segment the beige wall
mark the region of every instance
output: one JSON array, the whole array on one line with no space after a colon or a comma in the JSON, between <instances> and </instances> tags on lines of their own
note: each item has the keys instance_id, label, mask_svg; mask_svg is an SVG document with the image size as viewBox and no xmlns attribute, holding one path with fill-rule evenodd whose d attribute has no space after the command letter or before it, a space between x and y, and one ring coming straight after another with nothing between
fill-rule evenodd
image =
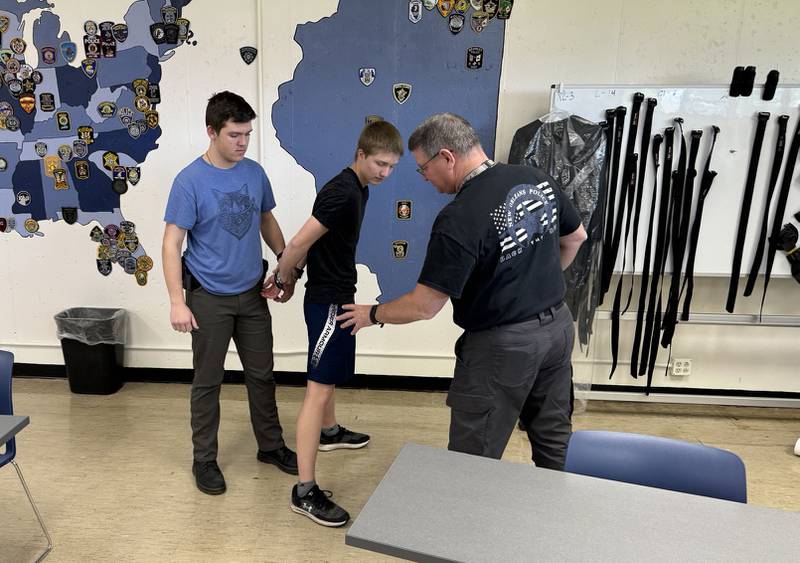
<instances>
[{"instance_id":1,"label":"beige wall","mask_svg":"<svg viewBox=\"0 0 800 563\"><path fill-rule=\"evenodd\" d=\"M690 1L658 2L650 0L569 1L517 0L507 31L498 121L497 158L505 161L514 131L547 111L550 83L726 84L735 65L757 65L760 80L771 67L781 70L781 82L800 82L795 32L800 26L800 4L793 1ZM263 162L275 186L278 218L287 233L293 233L308 214L314 194L312 177L280 148L269 120L278 85L290 79L301 52L293 40L295 25L330 15L338 4L333 0L312 0L288 4L277 18L271 2L240 1L233 16L222 17L218 3L195 0L186 10L199 45L179 48L163 68L160 149L151 153L142 169L142 181L125 196L124 212L136 222L142 244L153 257L159 256L163 210L171 181L180 168L207 148L202 116L208 94L224 88L235 89L254 102L261 117L249 156ZM54 364L62 361L51 315L70 305L121 306L131 311L127 366L191 367L188 338L169 329L166 292L158 263L146 288L138 288L128 276L116 271L106 280L94 272L93 247L88 241L88 228L72 228L60 222L42 224L46 237L33 241L14 236L0 238L0 287L4 288L0 345L15 352L19 362ZM800 391L800 379L794 374L792 340L798 329L755 327L713 327L698 325L678 328L674 355L694 360L691 378L666 383L684 386ZM368 373L445 376L452 372L452 345L459 331L451 323L449 306L432 322L364 331L359 337L358 371ZM302 371L305 361L305 338L300 295L287 305L274 306L276 369ZM85 0L80 12L69 10L69 2L57 2L56 9L73 37L81 37L86 12L99 18L120 20L129 0ZM600 322L590 357L599 363L577 360L578 373L599 383L608 382L603 363L609 357L605 324ZM779 312L796 299L800 289L794 281L777 282L768 307ZM712 310L721 290L713 281L698 283L697 310ZM358 300L370 301L378 294L376 280L361 266ZM260 54L253 67L245 67L238 58L239 45L257 44ZM622 368L612 382L632 384ZM234 352L230 352L229 368L240 367ZM256 23L260 16L266 30L260 39Z\"/></svg>"}]
</instances>

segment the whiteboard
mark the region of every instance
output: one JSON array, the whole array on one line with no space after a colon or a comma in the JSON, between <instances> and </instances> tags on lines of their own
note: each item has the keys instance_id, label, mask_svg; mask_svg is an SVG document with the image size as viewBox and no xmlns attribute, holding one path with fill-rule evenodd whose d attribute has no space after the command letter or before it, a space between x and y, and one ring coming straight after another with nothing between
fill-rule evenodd
<instances>
[{"instance_id":1,"label":"whiteboard","mask_svg":"<svg viewBox=\"0 0 800 563\"><path fill-rule=\"evenodd\" d=\"M800 101L800 85L779 85L772 101L761 100L762 85L755 86L750 97L728 97L728 86L590 85L569 86L559 85L551 88L551 110L563 110L596 122L605 120L605 110L621 105L628 108L622 145L622 161L626 145L633 97L636 92L642 92L646 98L653 97L659 101L654 112L652 134L663 133L665 127L673 126L673 117L682 116L688 154L691 129L703 129L696 167L698 173L693 196L696 203L700 181L711 141L711 125L717 125L720 129L710 168L719 172L706 199L696 258L695 273L699 276L730 276L734 247L758 112L765 111L770 113L761 153L745 243L741 270L744 277L749 273L759 231L777 137L777 117L782 114L789 115L784 156L784 168L788 156L790 141L797 124ZM645 180L635 271L641 271L653 183L651 146ZM783 224L794 221L793 214L800 210L800 190L797 186L798 162L790 190ZM772 276L790 276L789 265L782 252L777 251ZM639 136L634 152L639 152L646 104L643 102L638 129ZM673 166L677 166L680 144L676 126ZM772 209L774 209L783 175L782 170L773 196ZM626 271L631 271L630 236ZM621 251L614 269L622 270ZM663 147L659 171L659 183L663 170Z\"/></svg>"}]
</instances>

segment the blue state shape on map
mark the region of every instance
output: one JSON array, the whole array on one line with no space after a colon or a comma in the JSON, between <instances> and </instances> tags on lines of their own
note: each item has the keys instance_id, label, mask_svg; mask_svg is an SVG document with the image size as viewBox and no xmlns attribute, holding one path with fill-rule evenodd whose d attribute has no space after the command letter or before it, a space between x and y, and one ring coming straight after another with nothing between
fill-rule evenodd
<instances>
[{"instance_id":1,"label":"blue state shape on map","mask_svg":"<svg viewBox=\"0 0 800 563\"><path fill-rule=\"evenodd\" d=\"M158 147L157 140L161 134L161 127L154 129L149 129L136 140L130 137L127 129L119 129L98 134L95 138L95 142L89 145L89 155L99 150L100 152L110 151L127 154L137 162L143 162L150 151L154 150Z\"/></svg>"},{"instance_id":2,"label":"blue state shape on map","mask_svg":"<svg viewBox=\"0 0 800 563\"><path fill-rule=\"evenodd\" d=\"M20 160L21 150L16 142L0 142L0 155L6 160L7 164L6 168L4 170L0 170L0 189L9 189L13 187L13 174Z\"/></svg>"},{"instance_id":3,"label":"blue state shape on map","mask_svg":"<svg viewBox=\"0 0 800 563\"><path fill-rule=\"evenodd\" d=\"M295 38L305 55L296 68L293 79L279 87L279 96L272 109L273 124L282 147L304 168L314 175L317 190L352 162L358 137L367 115L378 114L398 127L405 141L418 124L431 114L448 111L464 116L473 124L488 155L494 152L505 23L494 19L480 35L468 26L472 10L467 13L465 29L455 36L448 30L448 22L435 10L425 12L417 25L408 20L408 1L340 0L336 14L296 28ZM381 292L379 302L390 300L414 288L425 254L431 226L439 210L452 198L440 194L415 171L416 163L407 151L391 177L378 186L372 186L357 253L357 262L367 265L377 276ZM483 68L476 70L466 69L467 48L480 46L484 51ZM393 83L411 83L412 93L402 106L393 99ZM412 221L396 220L397 200L413 201ZM396 240L408 241L408 256L403 260L394 259L391 243ZM368 88L359 80L359 68L376 68L375 80Z\"/></svg>"},{"instance_id":4,"label":"blue state shape on map","mask_svg":"<svg viewBox=\"0 0 800 563\"><path fill-rule=\"evenodd\" d=\"M33 36L34 44L31 48L39 50L43 47L54 47L56 54L56 59L54 65L44 64L40 55L38 69L49 68L69 64L62 55L60 47L61 43L71 41L69 33L65 31L59 37L58 33L60 29L60 18L52 12L45 11L41 13L41 16L34 21L33 30Z\"/></svg>"},{"instance_id":5,"label":"blue state shape on map","mask_svg":"<svg viewBox=\"0 0 800 563\"><path fill-rule=\"evenodd\" d=\"M75 107L81 106L87 108L90 99L98 87L97 78L89 78L81 69L67 65L56 68L56 73L59 92L61 103L67 105Z\"/></svg>"},{"instance_id":6,"label":"blue state shape on map","mask_svg":"<svg viewBox=\"0 0 800 563\"><path fill-rule=\"evenodd\" d=\"M20 21L24 15L34 10L52 8L54 5L46 0L26 0L23 2L18 2L18 0L0 0L0 10L14 14Z\"/></svg>"},{"instance_id":7,"label":"blue state shape on map","mask_svg":"<svg viewBox=\"0 0 800 563\"><path fill-rule=\"evenodd\" d=\"M106 58L101 61L101 71L97 75L99 86L105 88L125 85L130 87L134 79L147 79L152 71L151 66L147 63L150 57L158 61L156 57L150 54L142 47L135 47L117 53L115 58Z\"/></svg>"},{"instance_id":8,"label":"blue state shape on map","mask_svg":"<svg viewBox=\"0 0 800 563\"><path fill-rule=\"evenodd\" d=\"M109 212L120 207L120 195L111 189L112 181L93 162L89 162L89 178L82 180L77 180L75 172L75 159L66 164L69 172L74 182L74 187L77 191L80 209L85 213L98 212Z\"/></svg>"},{"instance_id":9,"label":"blue state shape on map","mask_svg":"<svg viewBox=\"0 0 800 563\"><path fill-rule=\"evenodd\" d=\"M40 166L40 161L20 161L15 168L12 179L14 189L15 201L12 207L12 213L16 215L29 213L33 219L40 220L47 219ZM30 204L26 206L20 205L16 199L18 194L23 191L27 192L30 196Z\"/></svg>"}]
</instances>

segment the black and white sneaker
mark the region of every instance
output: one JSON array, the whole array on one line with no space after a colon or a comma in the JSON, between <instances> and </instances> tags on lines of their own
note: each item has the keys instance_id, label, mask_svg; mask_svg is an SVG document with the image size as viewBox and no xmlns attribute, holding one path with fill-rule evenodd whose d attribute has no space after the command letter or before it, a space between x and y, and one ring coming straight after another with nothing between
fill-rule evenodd
<instances>
[{"instance_id":1,"label":"black and white sneaker","mask_svg":"<svg viewBox=\"0 0 800 563\"><path fill-rule=\"evenodd\" d=\"M322 490L316 485L303 497L298 497L298 487L296 483L292 490L291 506L290 507L292 511L306 516L318 524L329 527L339 527L345 525L349 520L349 513L329 499L332 495L331 491L326 490Z\"/></svg>"},{"instance_id":2,"label":"black and white sneaker","mask_svg":"<svg viewBox=\"0 0 800 563\"><path fill-rule=\"evenodd\" d=\"M318 447L319 451L332 451L338 449L357 449L365 447L370 442L370 436L365 434L351 431L340 425L338 432L332 436L327 436L323 431L320 436L320 442Z\"/></svg>"}]
</instances>

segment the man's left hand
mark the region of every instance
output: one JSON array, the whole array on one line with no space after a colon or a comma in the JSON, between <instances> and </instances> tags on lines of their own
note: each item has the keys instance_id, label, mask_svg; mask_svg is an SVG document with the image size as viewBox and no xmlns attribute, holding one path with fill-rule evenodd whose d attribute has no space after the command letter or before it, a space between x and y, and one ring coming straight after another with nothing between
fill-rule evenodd
<instances>
[{"instance_id":1,"label":"man's left hand","mask_svg":"<svg viewBox=\"0 0 800 563\"><path fill-rule=\"evenodd\" d=\"M366 305L348 304L341 306L346 312L336 317L337 321L341 322L341 328L353 327L351 334L355 335L360 329L374 325L370 319L370 313L371 305Z\"/></svg>"}]
</instances>

